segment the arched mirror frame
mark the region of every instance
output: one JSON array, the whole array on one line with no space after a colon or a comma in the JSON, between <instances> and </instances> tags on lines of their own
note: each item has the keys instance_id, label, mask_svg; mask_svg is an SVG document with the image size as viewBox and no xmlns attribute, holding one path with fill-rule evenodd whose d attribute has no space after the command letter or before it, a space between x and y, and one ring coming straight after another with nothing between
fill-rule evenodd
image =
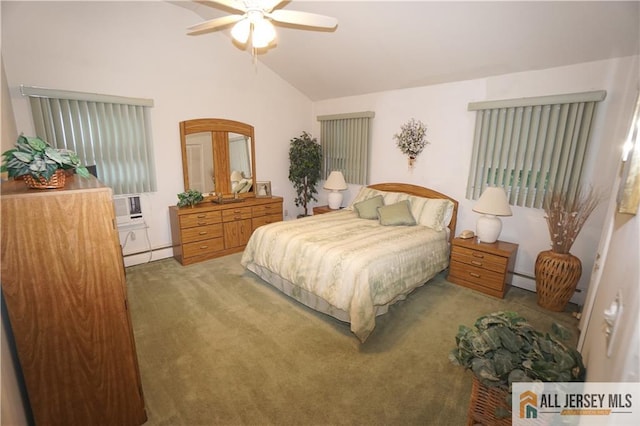
<instances>
[{"instance_id":1,"label":"arched mirror frame","mask_svg":"<svg viewBox=\"0 0 640 426\"><path fill-rule=\"evenodd\" d=\"M234 133L250 137L250 161L252 186L250 191L238 194L239 197L251 197L255 196L254 188L256 187L255 154L255 146L254 127L248 124L232 120L213 118L204 118L182 121L180 124L181 146L184 184L185 190L190 189L187 150L187 135L211 132L215 186L215 194L232 195L231 170L229 155L229 134ZM212 194L204 193L205 198Z\"/></svg>"}]
</instances>

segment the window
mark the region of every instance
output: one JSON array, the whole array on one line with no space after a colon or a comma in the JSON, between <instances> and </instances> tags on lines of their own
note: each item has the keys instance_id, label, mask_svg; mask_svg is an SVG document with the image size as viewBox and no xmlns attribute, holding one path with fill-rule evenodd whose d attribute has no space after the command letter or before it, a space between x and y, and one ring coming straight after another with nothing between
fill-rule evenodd
<instances>
[{"instance_id":1,"label":"window","mask_svg":"<svg viewBox=\"0 0 640 426\"><path fill-rule=\"evenodd\" d=\"M507 100L470 103L468 109L477 112L472 158L466 197L477 200L486 186L500 186L506 190L510 204L527 207L541 208L547 190L560 190L572 197L580 189L583 165L587 150L597 103L605 98L606 91L591 92Z\"/></svg>"},{"instance_id":2,"label":"window","mask_svg":"<svg viewBox=\"0 0 640 426\"><path fill-rule=\"evenodd\" d=\"M57 148L63 148L75 151L84 165L94 166L101 181L112 188L115 194L129 194L156 191L156 185L150 125L149 109L154 105L152 100L37 88L22 86L23 95L29 96L36 134Z\"/></svg>"},{"instance_id":3,"label":"window","mask_svg":"<svg viewBox=\"0 0 640 426\"><path fill-rule=\"evenodd\" d=\"M368 172L370 137L370 123L375 114L374 112L361 112L356 113L320 116L316 119L321 122L321 142L323 158L322 172L325 180L332 170L341 171L348 183L363 185L368 184Z\"/></svg>"}]
</instances>

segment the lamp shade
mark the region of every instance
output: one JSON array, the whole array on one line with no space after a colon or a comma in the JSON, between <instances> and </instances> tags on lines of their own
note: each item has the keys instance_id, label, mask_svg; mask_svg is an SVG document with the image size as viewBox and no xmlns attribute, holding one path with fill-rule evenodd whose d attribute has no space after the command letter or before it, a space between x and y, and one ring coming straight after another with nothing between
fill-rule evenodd
<instances>
[{"instance_id":1,"label":"lamp shade","mask_svg":"<svg viewBox=\"0 0 640 426\"><path fill-rule=\"evenodd\" d=\"M477 219L476 232L479 242L489 243L493 243L497 241L502 228L502 221L496 216L511 216L512 214L504 189L499 187L488 187L482 194L478 201L471 210L484 214Z\"/></svg>"},{"instance_id":2,"label":"lamp shade","mask_svg":"<svg viewBox=\"0 0 640 426\"><path fill-rule=\"evenodd\" d=\"M340 171L332 171L329 176L324 185L323 188L331 191L328 195L328 200L329 208L334 210L340 208L343 200L343 195L339 191L345 190L348 188L343 175Z\"/></svg>"},{"instance_id":3,"label":"lamp shade","mask_svg":"<svg viewBox=\"0 0 640 426\"><path fill-rule=\"evenodd\" d=\"M504 189L500 187L487 187L472 209L474 212L491 215L500 216L511 216L512 212Z\"/></svg>"},{"instance_id":4,"label":"lamp shade","mask_svg":"<svg viewBox=\"0 0 640 426\"><path fill-rule=\"evenodd\" d=\"M325 189L338 191L347 189L347 185L343 175L340 171L332 171L330 174L323 187Z\"/></svg>"}]
</instances>

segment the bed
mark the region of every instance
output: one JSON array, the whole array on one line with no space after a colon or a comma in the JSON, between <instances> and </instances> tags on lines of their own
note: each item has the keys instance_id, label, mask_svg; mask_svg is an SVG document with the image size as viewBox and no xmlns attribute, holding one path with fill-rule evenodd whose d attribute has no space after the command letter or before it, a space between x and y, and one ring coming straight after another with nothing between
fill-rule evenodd
<instances>
[{"instance_id":1,"label":"bed","mask_svg":"<svg viewBox=\"0 0 640 426\"><path fill-rule=\"evenodd\" d=\"M390 305L400 300L448 267L451 238L455 232L458 202L444 194L416 185L396 183L383 183L363 187L348 207L328 213L264 225L254 231L246 247L241 260L242 265L282 292L313 309L349 323L352 331L361 342L365 341L374 329L376 316L386 313Z\"/></svg>"}]
</instances>

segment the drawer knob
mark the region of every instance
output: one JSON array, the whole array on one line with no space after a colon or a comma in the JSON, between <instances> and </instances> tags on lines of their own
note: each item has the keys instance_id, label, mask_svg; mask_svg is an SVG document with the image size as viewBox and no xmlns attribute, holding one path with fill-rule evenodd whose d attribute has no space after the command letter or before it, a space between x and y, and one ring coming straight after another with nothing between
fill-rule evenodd
<instances>
[{"instance_id":1,"label":"drawer knob","mask_svg":"<svg viewBox=\"0 0 640 426\"><path fill-rule=\"evenodd\" d=\"M208 247L208 245L204 245L200 246L200 249L207 249Z\"/></svg>"},{"instance_id":2,"label":"drawer knob","mask_svg":"<svg viewBox=\"0 0 640 426\"><path fill-rule=\"evenodd\" d=\"M484 258L484 255L481 253L477 252L473 252L472 255L475 257L480 258Z\"/></svg>"},{"instance_id":3,"label":"drawer knob","mask_svg":"<svg viewBox=\"0 0 640 426\"><path fill-rule=\"evenodd\" d=\"M482 266L482 262L475 260L471 260L471 262L470 263L476 266Z\"/></svg>"},{"instance_id":4,"label":"drawer knob","mask_svg":"<svg viewBox=\"0 0 640 426\"><path fill-rule=\"evenodd\" d=\"M198 215L197 218L205 218L206 216L206 214L200 214L202 215Z\"/></svg>"},{"instance_id":5,"label":"drawer knob","mask_svg":"<svg viewBox=\"0 0 640 426\"><path fill-rule=\"evenodd\" d=\"M200 230L199 235L206 235L207 233L207 231L201 231Z\"/></svg>"},{"instance_id":6,"label":"drawer knob","mask_svg":"<svg viewBox=\"0 0 640 426\"><path fill-rule=\"evenodd\" d=\"M480 278L481 276L481 275L476 273L470 272L469 275L475 278Z\"/></svg>"}]
</instances>

